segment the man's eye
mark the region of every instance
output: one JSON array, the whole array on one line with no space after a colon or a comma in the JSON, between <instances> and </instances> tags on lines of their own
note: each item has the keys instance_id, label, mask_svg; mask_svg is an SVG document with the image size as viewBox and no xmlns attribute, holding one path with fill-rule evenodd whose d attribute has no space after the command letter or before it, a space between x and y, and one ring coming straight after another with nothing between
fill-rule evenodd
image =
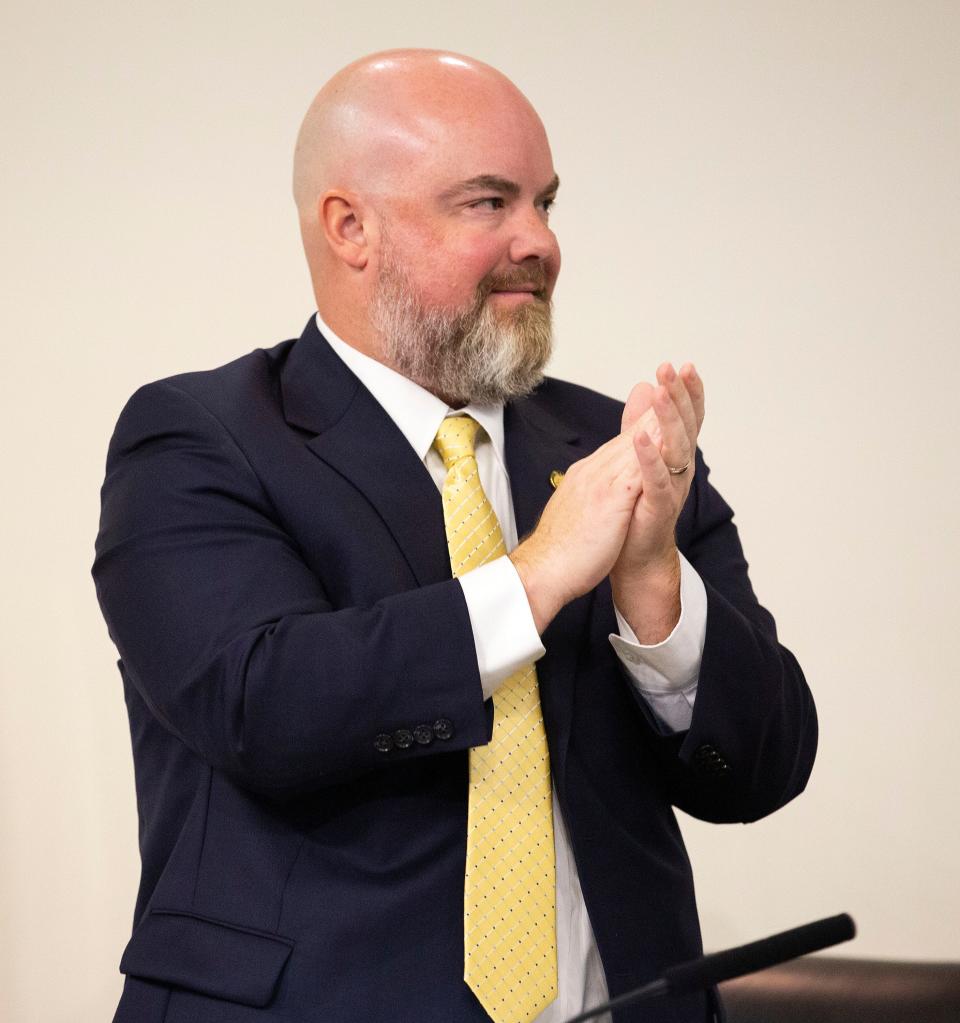
<instances>
[{"instance_id":1,"label":"man's eye","mask_svg":"<svg viewBox=\"0 0 960 1023\"><path fill-rule=\"evenodd\" d=\"M549 214L554 205L556 201L556 197L551 197L541 200L541 206L545 214Z\"/></svg>"},{"instance_id":2,"label":"man's eye","mask_svg":"<svg viewBox=\"0 0 960 1023\"><path fill-rule=\"evenodd\" d=\"M485 207L489 209L496 210L502 209L504 204L502 197L487 197L473 202L469 205L474 208Z\"/></svg>"}]
</instances>

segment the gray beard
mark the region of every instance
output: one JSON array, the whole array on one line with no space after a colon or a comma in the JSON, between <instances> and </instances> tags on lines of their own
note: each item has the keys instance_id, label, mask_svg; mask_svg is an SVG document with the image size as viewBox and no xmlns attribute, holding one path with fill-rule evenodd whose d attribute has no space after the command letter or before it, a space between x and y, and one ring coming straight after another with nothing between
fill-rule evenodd
<instances>
[{"instance_id":1,"label":"gray beard","mask_svg":"<svg viewBox=\"0 0 960 1023\"><path fill-rule=\"evenodd\" d=\"M500 403L530 393L543 379L543 370L552 352L551 305L550 299L537 300L497 315L485 298L500 281L486 279L479 285L473 305L465 310L425 309L416 289L390 255L385 252L370 319L381 340L384 359L392 368L452 405ZM529 278L518 273L508 283Z\"/></svg>"}]
</instances>

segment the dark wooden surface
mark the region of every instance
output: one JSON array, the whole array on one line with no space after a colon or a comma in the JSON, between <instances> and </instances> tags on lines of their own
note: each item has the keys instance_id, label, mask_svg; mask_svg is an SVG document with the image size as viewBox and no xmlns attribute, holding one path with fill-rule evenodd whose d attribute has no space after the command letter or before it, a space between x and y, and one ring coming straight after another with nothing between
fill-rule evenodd
<instances>
[{"instance_id":1,"label":"dark wooden surface","mask_svg":"<svg viewBox=\"0 0 960 1023\"><path fill-rule=\"evenodd\" d=\"M960 963L935 963L871 960L816 956L802 959L719 985L729 1023L960 1023Z\"/></svg>"}]
</instances>

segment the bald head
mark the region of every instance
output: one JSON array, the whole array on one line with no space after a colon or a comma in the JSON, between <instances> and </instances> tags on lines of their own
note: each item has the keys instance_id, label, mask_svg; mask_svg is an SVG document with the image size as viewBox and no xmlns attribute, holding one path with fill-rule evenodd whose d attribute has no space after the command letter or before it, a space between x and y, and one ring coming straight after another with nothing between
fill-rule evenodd
<instances>
[{"instance_id":1,"label":"bald head","mask_svg":"<svg viewBox=\"0 0 960 1023\"><path fill-rule=\"evenodd\" d=\"M535 111L520 91L501 72L473 58L438 50L410 49L379 52L357 60L334 75L315 97L301 125L294 156L293 193L301 220L316 218L319 198L331 188L348 189L378 197L402 187L403 176L419 161L439 158L452 142L451 135L481 121L489 128L497 118L523 119L534 130L543 130Z\"/></svg>"}]
</instances>

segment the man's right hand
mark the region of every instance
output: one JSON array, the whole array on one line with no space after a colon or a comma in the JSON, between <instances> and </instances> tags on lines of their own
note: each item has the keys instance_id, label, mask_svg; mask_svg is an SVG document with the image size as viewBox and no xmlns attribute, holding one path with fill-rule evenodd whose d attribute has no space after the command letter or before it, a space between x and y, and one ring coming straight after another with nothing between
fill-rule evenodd
<instances>
[{"instance_id":1,"label":"man's right hand","mask_svg":"<svg viewBox=\"0 0 960 1023\"><path fill-rule=\"evenodd\" d=\"M565 604L591 590L609 574L621 551L641 489L642 476L633 441L633 430L620 434L568 468L562 482L545 506L535 530L509 554L524 586L538 632L542 633Z\"/></svg>"}]
</instances>

